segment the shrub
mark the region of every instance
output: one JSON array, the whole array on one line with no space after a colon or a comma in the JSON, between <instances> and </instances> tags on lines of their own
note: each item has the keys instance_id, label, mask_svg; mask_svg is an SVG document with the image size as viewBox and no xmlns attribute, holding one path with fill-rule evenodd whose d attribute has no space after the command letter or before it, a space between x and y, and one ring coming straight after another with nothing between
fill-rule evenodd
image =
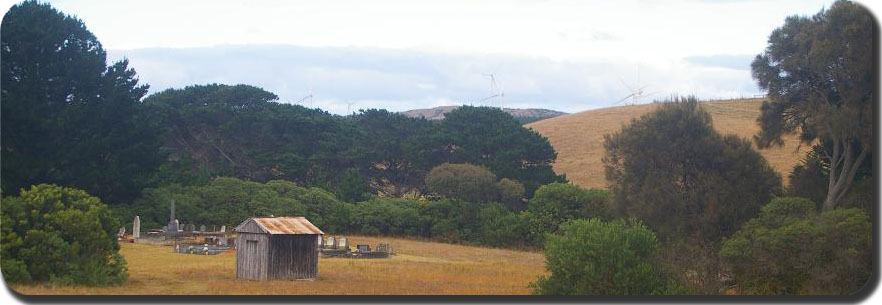
<instances>
[{"instance_id":1,"label":"shrub","mask_svg":"<svg viewBox=\"0 0 882 305\"><path fill-rule=\"evenodd\" d=\"M361 233L371 235L414 236L427 236L428 224L424 216L420 213L422 203L415 200L384 198L371 198L373 199L356 204L353 209L352 219L355 230Z\"/></svg>"},{"instance_id":2,"label":"shrub","mask_svg":"<svg viewBox=\"0 0 882 305\"><path fill-rule=\"evenodd\" d=\"M483 207L478 211L477 218L478 227L476 241L481 244L491 246L518 246L522 247L526 246L528 241L526 238L529 234L529 220L526 213L517 213L511 211L502 204L494 203Z\"/></svg>"},{"instance_id":3,"label":"shrub","mask_svg":"<svg viewBox=\"0 0 882 305\"><path fill-rule=\"evenodd\" d=\"M584 189L578 186L566 183L551 183L540 187L535 193L533 198L528 202L528 210L531 216L531 220L535 237L541 244L541 236L545 233L553 233L557 231L559 225L567 221L579 218L607 218L609 214L607 207L611 198L607 191L596 189Z\"/></svg>"},{"instance_id":4,"label":"shrub","mask_svg":"<svg viewBox=\"0 0 882 305\"><path fill-rule=\"evenodd\" d=\"M118 253L119 247L114 236L120 225L104 204L98 199L81 190L45 184L41 184L22 191L19 197L3 198L1 227L2 245L0 252L0 262L4 278L9 282L48 282L61 284L116 285L125 282L128 276L125 261Z\"/></svg>"},{"instance_id":5,"label":"shrub","mask_svg":"<svg viewBox=\"0 0 882 305\"><path fill-rule=\"evenodd\" d=\"M478 224L477 217L479 206L472 203L462 201L445 199L430 202L426 207L424 212L430 221L430 233L432 237L445 242L451 242L455 243L473 240L476 233Z\"/></svg>"},{"instance_id":6,"label":"shrub","mask_svg":"<svg viewBox=\"0 0 882 305\"><path fill-rule=\"evenodd\" d=\"M489 202L495 200L496 196L496 176L486 168L469 164L456 164L444 163L432 169L426 177L426 185L430 191L446 198L454 199L472 202Z\"/></svg>"},{"instance_id":7,"label":"shrub","mask_svg":"<svg viewBox=\"0 0 882 305\"><path fill-rule=\"evenodd\" d=\"M841 295L854 293L866 284L872 271L872 226L865 213L857 209L844 209L818 213L814 202L799 198L777 198L762 208L760 216L748 222L730 238L724 240L720 255L726 264L731 267L738 285L742 293L757 294L837 294Z\"/></svg>"},{"instance_id":8,"label":"shrub","mask_svg":"<svg viewBox=\"0 0 882 305\"><path fill-rule=\"evenodd\" d=\"M549 295L641 295L665 293L665 285L663 276L653 263L659 247L655 233L636 220L615 220L608 222L598 219L578 219L561 226L561 235L550 235L545 245L546 267L550 273L531 285L536 294Z\"/></svg>"},{"instance_id":9,"label":"shrub","mask_svg":"<svg viewBox=\"0 0 882 305\"><path fill-rule=\"evenodd\" d=\"M498 202L505 204L510 210L519 211L524 209L525 205L523 201L525 193L525 189L522 184L515 180L504 178L497 183L498 197Z\"/></svg>"}]
</instances>

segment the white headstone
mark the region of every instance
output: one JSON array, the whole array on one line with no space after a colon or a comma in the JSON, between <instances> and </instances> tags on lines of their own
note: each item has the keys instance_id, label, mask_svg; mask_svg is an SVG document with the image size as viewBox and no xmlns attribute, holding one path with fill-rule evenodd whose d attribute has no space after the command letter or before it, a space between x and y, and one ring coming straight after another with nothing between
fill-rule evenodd
<instances>
[{"instance_id":1,"label":"white headstone","mask_svg":"<svg viewBox=\"0 0 882 305\"><path fill-rule=\"evenodd\" d=\"M224 233L226 230L226 229L225 225L222 225L220 231L220 232Z\"/></svg>"},{"instance_id":2,"label":"white headstone","mask_svg":"<svg viewBox=\"0 0 882 305\"><path fill-rule=\"evenodd\" d=\"M133 238L136 239L140 238L140 220L139 216L135 216L133 223L133 227L132 231L133 235Z\"/></svg>"}]
</instances>

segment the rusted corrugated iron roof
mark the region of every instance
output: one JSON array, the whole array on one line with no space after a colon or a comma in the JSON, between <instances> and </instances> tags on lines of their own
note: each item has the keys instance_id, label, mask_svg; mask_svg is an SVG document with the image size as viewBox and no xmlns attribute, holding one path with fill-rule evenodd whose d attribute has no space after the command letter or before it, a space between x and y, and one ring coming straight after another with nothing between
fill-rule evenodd
<instances>
[{"instance_id":1,"label":"rusted corrugated iron roof","mask_svg":"<svg viewBox=\"0 0 882 305\"><path fill-rule=\"evenodd\" d=\"M244 222L236 228L238 229L250 221L254 221L265 233L272 234L298 234L323 235L324 233L311 223L304 217L254 217Z\"/></svg>"}]
</instances>

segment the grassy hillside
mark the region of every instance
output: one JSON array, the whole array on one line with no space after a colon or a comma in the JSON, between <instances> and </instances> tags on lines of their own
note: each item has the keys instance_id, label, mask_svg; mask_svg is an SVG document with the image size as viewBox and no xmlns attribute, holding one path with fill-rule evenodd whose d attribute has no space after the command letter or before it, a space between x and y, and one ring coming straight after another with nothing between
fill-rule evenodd
<instances>
[{"instance_id":1,"label":"grassy hillside","mask_svg":"<svg viewBox=\"0 0 882 305\"><path fill-rule=\"evenodd\" d=\"M207 256L171 253L171 248L141 244L122 244L121 252L128 262L130 280L121 287L56 287L13 285L14 290L24 294L138 294L153 295L176 294L309 294L333 295L354 294L529 294L527 284L544 273L544 256L539 253L494 249L399 239L349 236L350 244L376 244L380 242L390 243L398 255L390 259L364 259L320 258L319 263L319 279L312 281L236 281L235 276L235 251L213 256Z\"/></svg>"},{"instance_id":2,"label":"grassy hillside","mask_svg":"<svg viewBox=\"0 0 882 305\"><path fill-rule=\"evenodd\" d=\"M568 179L579 185L586 187L608 187L604 174L603 165L601 159L603 155L603 135L620 130L623 124L655 109L659 104L637 105L606 108L581 112L543 120L526 125L547 137L558 153L557 161L554 165L554 170L558 173L565 173ZM759 117L762 99L744 99L746 100L703 102L702 107L712 114L714 127L723 134L734 134L749 139L760 130L755 120ZM794 136L785 137L785 146L781 147L761 150L762 154L785 180L795 164L801 159L807 147L803 146L800 151L796 150L800 141Z\"/></svg>"}]
</instances>

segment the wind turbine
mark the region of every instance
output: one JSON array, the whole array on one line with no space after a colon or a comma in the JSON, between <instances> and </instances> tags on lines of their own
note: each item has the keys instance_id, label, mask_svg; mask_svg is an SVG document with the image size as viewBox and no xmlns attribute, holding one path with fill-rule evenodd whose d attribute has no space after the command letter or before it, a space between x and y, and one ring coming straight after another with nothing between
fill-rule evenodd
<instances>
[{"instance_id":1,"label":"wind turbine","mask_svg":"<svg viewBox=\"0 0 882 305\"><path fill-rule=\"evenodd\" d=\"M649 96L657 93L658 92L646 93L645 89L649 87L649 85L640 86L640 81L639 64L637 67L637 81L634 87L628 85L624 80L620 78L620 80L624 86L628 89L630 93L616 102L615 104L618 104L629 99L630 98L632 100L631 105L635 105L640 103L641 98Z\"/></svg>"},{"instance_id":2,"label":"wind turbine","mask_svg":"<svg viewBox=\"0 0 882 305\"><path fill-rule=\"evenodd\" d=\"M491 95L479 101L481 102L485 101L490 100L490 106L493 107L493 103L494 99L502 100L504 97L504 91L501 86L498 85L496 81L495 73L488 74L482 74L485 76L490 78L490 91Z\"/></svg>"},{"instance_id":3,"label":"wind turbine","mask_svg":"<svg viewBox=\"0 0 882 305\"><path fill-rule=\"evenodd\" d=\"M307 95L296 102L298 104L299 104L305 100L309 99L307 100L309 100L310 109L313 105L313 93L311 88L309 88L308 93L308 95Z\"/></svg>"},{"instance_id":4,"label":"wind turbine","mask_svg":"<svg viewBox=\"0 0 882 305\"><path fill-rule=\"evenodd\" d=\"M346 102L347 106L347 115L352 114L351 110L351 106L355 104L355 102L348 101Z\"/></svg>"}]
</instances>

